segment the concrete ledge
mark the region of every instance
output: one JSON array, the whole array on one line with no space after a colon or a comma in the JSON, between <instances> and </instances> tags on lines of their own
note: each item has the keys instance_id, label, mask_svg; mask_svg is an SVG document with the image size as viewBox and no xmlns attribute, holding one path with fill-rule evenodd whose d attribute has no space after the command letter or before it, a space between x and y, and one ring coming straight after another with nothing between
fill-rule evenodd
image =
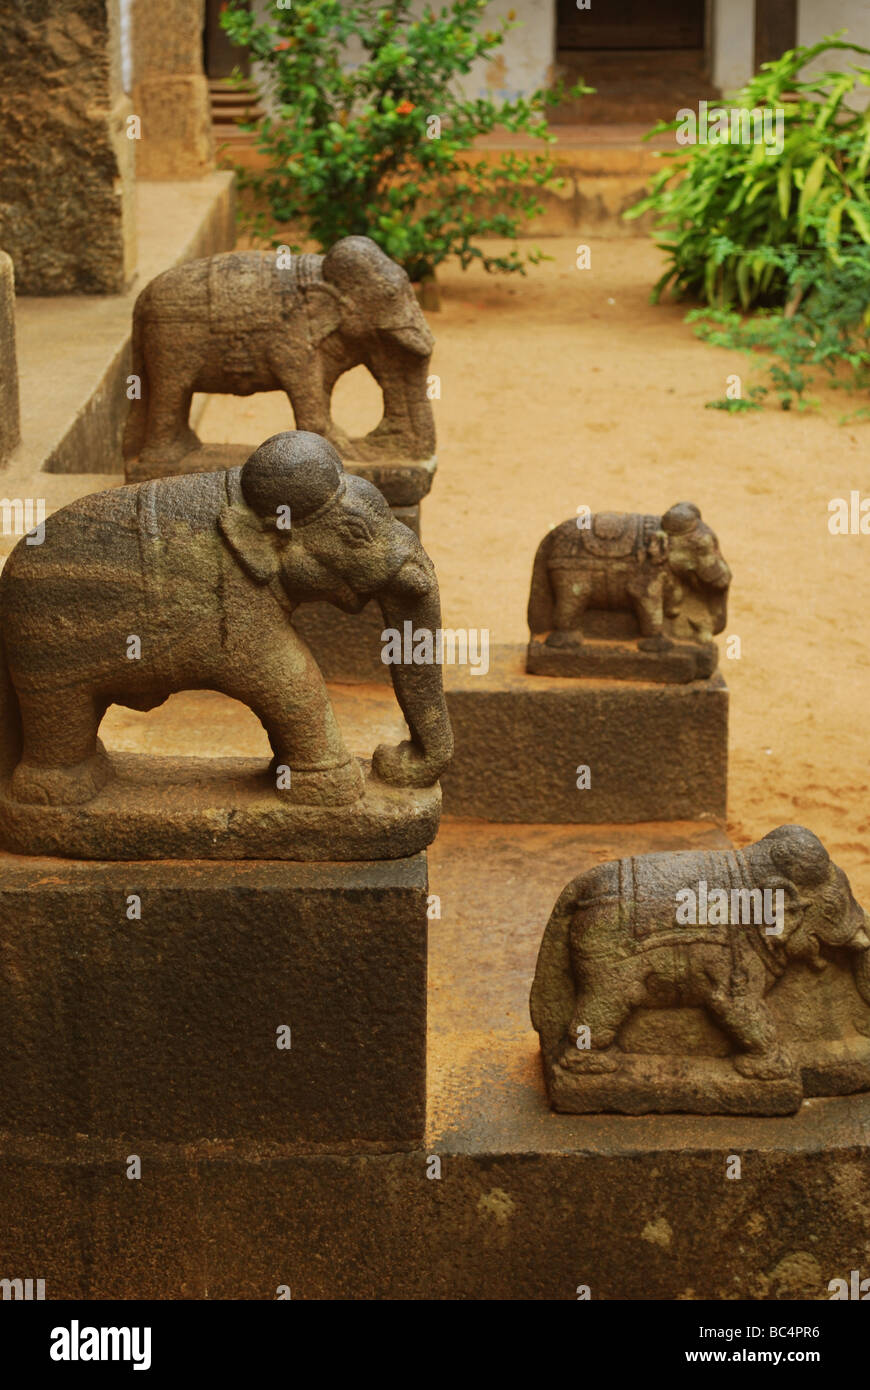
<instances>
[{"instance_id":1,"label":"concrete ledge","mask_svg":"<svg viewBox=\"0 0 870 1390\"><path fill-rule=\"evenodd\" d=\"M37 473L122 474L121 437L129 405L126 379L130 372L130 336L133 304L139 291L158 273L185 260L231 248L235 242L234 175L219 172L192 183L141 183L137 189L139 259L135 281L128 294L107 297L73 296L18 298L16 309L21 408L21 442L10 458L2 482L7 495L32 496ZM72 490L39 481L49 510L85 490L80 479ZM0 538L4 551L11 550L15 537Z\"/></svg>"}]
</instances>

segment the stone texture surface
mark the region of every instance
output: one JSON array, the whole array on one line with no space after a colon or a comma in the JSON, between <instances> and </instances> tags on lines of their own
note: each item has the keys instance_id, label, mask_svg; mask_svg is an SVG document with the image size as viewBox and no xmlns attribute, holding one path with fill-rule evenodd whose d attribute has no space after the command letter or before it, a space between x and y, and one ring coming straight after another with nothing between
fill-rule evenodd
<instances>
[{"instance_id":1,"label":"stone texture surface","mask_svg":"<svg viewBox=\"0 0 870 1390\"><path fill-rule=\"evenodd\" d=\"M17 545L0 578L0 624L5 652L2 703L3 762L12 801L34 809L10 827L17 848L27 848L26 821L44 847L45 806L75 808L93 800L117 772L96 735L104 713L113 702L145 712L180 690L202 688L220 691L253 709L267 732L273 754L271 806L252 788L240 817L248 855L256 830L292 839L291 822L280 819L279 803L305 808L349 808L364 795L363 773L345 746L319 668L288 620L299 603L328 600L353 613L377 594L388 625L441 626L435 571L413 532L396 521L386 501L369 482L346 474L334 449L321 437L299 431L273 436L239 470L165 479L88 496L49 517L41 546ZM452 743L439 666L395 664L390 672L411 739L374 749L373 774L391 788L432 789L451 755ZM159 815L141 797L133 806L142 835L138 847L124 793L110 791L92 816L69 813L62 829L81 831L82 848L64 839L65 854L115 855L120 834L127 857L167 853ZM368 837L371 817L364 807L347 811L350 842L343 837L341 816L296 823L306 840L304 856L341 857L361 852L352 827L362 821ZM416 830L433 819L429 795L415 808L413 795L380 811L386 858L409 850L399 836L403 818ZM187 803L193 833L199 838L210 816L223 846L233 807L225 787ZM102 819L107 838L100 848L97 827ZM367 837L365 853L380 855Z\"/></svg>"},{"instance_id":2,"label":"stone texture surface","mask_svg":"<svg viewBox=\"0 0 870 1390\"><path fill-rule=\"evenodd\" d=\"M712 638L725 628L731 572L719 551L717 538L693 503L678 503L661 516L610 513L576 516L549 531L535 555L528 608L528 621L532 636L527 655L527 670L533 674L681 682L707 678L713 674L718 656ZM626 632L636 640L625 642Z\"/></svg>"},{"instance_id":3,"label":"stone texture surface","mask_svg":"<svg viewBox=\"0 0 870 1390\"><path fill-rule=\"evenodd\" d=\"M532 1020L540 1038L550 1102L558 1110L577 1112L679 1110L707 1113L787 1113L797 1111L804 1096L870 1089L870 919L855 901L847 878L815 835L801 826L781 826L742 851L696 851L627 856L578 875L561 892L544 931L530 1002ZM632 1026L640 1009L657 1010L657 1039ZM695 1012L700 1008L714 1032L699 1036Z\"/></svg>"},{"instance_id":4,"label":"stone texture surface","mask_svg":"<svg viewBox=\"0 0 870 1390\"><path fill-rule=\"evenodd\" d=\"M214 167L214 145L208 85L203 72L202 35L205 18L204 0L135 0L132 9L133 105L142 122L142 138L137 147L137 177L150 180L179 180L203 177Z\"/></svg>"},{"instance_id":5,"label":"stone texture surface","mask_svg":"<svg viewBox=\"0 0 870 1390\"><path fill-rule=\"evenodd\" d=\"M123 443L130 477L160 476L179 466L200 444L187 419L193 392L248 394L283 389L289 397L297 429L323 434L347 460L380 464L419 462L430 471L435 442L434 417L428 394L428 372L433 339L404 270L367 237L345 237L323 255L247 251L191 262L157 277L139 294L133 314L133 367L142 382L142 396L135 402ZM351 439L332 421L331 394L339 376L361 363L366 366L383 391L384 413L380 424L363 439Z\"/></svg>"},{"instance_id":6,"label":"stone texture surface","mask_svg":"<svg viewBox=\"0 0 870 1390\"><path fill-rule=\"evenodd\" d=\"M4 252L0 250L0 463L4 462L20 440L20 414L15 322L15 303L14 272L11 258Z\"/></svg>"},{"instance_id":7,"label":"stone texture surface","mask_svg":"<svg viewBox=\"0 0 870 1390\"><path fill-rule=\"evenodd\" d=\"M430 922L429 1115L424 1142L405 1154L298 1153L279 1143L209 1142L181 1147L114 1141L0 1137L0 1254L4 1267L47 1277L46 1297L274 1299L279 1285L290 1286L293 1299L575 1299L578 1285L588 1284L593 1299L826 1300L829 1281L867 1264L870 1096L810 1100L795 1117L555 1115L547 1107L536 1037L528 1021L527 997L540 937L540 901L553 898L569 875L622 852L728 847L724 836L711 825L577 826L499 826L447 820L430 854L432 888L441 898L441 917ZM126 1180L127 1156L134 1151L143 1158L143 1180ZM741 1159L740 1181L725 1177L730 1154ZM430 1178L432 1155L441 1159L441 1178Z\"/></svg>"},{"instance_id":8,"label":"stone texture surface","mask_svg":"<svg viewBox=\"0 0 870 1390\"><path fill-rule=\"evenodd\" d=\"M489 673L475 676L468 667L447 667L445 678L446 697L455 739L455 757L442 782L445 811L453 815L509 822L631 822L708 817L723 819L726 808L728 691L721 676L677 686L532 676L525 672L525 648L498 644L490 649ZM579 767L589 768L591 785L583 791L577 787Z\"/></svg>"},{"instance_id":9,"label":"stone texture surface","mask_svg":"<svg viewBox=\"0 0 870 1390\"><path fill-rule=\"evenodd\" d=\"M0 843L14 853L114 860L257 859L310 861L331 860L399 859L425 849L437 835L441 800L438 786L422 789L396 789L367 773L362 796L348 804L316 806L293 802L291 785L288 796L276 792L275 781L262 761L231 758L164 758L123 754L111 758L111 775L103 788L84 806L30 805L14 800L7 784L0 796Z\"/></svg>"},{"instance_id":10,"label":"stone texture surface","mask_svg":"<svg viewBox=\"0 0 870 1390\"><path fill-rule=\"evenodd\" d=\"M386 863L292 865L275 863L90 864L0 856L0 926L3 966L0 972L4 1042L0 1064L0 1111L3 1129L20 1134L121 1139L127 1143L247 1138L268 1144L407 1147L422 1136L425 1104L427 878L425 854ZM290 1027L290 1048L277 1048L277 1029ZM139 898L140 917L129 919L130 894Z\"/></svg>"},{"instance_id":11,"label":"stone texture surface","mask_svg":"<svg viewBox=\"0 0 870 1390\"><path fill-rule=\"evenodd\" d=\"M119 0L50 0L36 5L29 0L14 0L4 24L3 84L0 99L0 243L13 259L19 295L121 294L132 277L136 260L133 191L135 141L127 138L126 118L133 110L120 82Z\"/></svg>"}]
</instances>

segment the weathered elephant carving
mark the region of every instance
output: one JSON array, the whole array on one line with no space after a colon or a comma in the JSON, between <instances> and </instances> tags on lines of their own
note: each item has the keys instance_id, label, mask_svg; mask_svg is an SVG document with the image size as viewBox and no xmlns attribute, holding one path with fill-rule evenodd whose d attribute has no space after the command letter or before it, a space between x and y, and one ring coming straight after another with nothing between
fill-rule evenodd
<instances>
[{"instance_id":1,"label":"weathered elephant carving","mask_svg":"<svg viewBox=\"0 0 870 1390\"><path fill-rule=\"evenodd\" d=\"M193 392L246 394L283 389L290 399L297 429L324 435L348 461L429 460L435 449L434 417L427 393L427 373L434 342L405 271L366 236L340 239L326 255L291 255L257 251L225 253L189 262L160 274L138 295L133 314L133 373L139 378L141 395L134 402L122 446L130 477L164 475L201 444L188 422ZM351 440L333 423L330 407L333 388L341 375L363 363L383 389L383 421L364 439Z\"/></svg>"},{"instance_id":2,"label":"weathered elephant carving","mask_svg":"<svg viewBox=\"0 0 870 1390\"><path fill-rule=\"evenodd\" d=\"M361 768L344 745L320 670L289 618L301 602L326 601L349 613L375 598L388 626L440 627L440 604L435 570L416 536L396 518L374 485L345 472L334 448L315 434L289 431L264 442L240 469L157 480L82 497L49 517L42 546L16 545L0 578L4 762L12 802L60 807L84 803L95 797L112 773L97 732L110 703L148 711L179 690L214 689L253 709L268 733L276 766L291 770L285 798L301 805L333 807L355 801L364 792ZM438 665L392 665L394 689L410 730L410 741L375 750L373 770L382 782L401 788L431 788L451 756L452 739Z\"/></svg>"},{"instance_id":3,"label":"weathered elephant carving","mask_svg":"<svg viewBox=\"0 0 870 1390\"><path fill-rule=\"evenodd\" d=\"M720 552L716 536L692 503L679 503L660 516L605 513L571 519L552 529L540 544L534 562L528 610L531 637L527 670L538 674L571 675L591 674L657 680L687 680L712 675L718 657L712 638L724 629L731 573ZM638 635L633 649L625 643L634 622ZM617 647L593 640L597 637L611 643L623 639Z\"/></svg>"},{"instance_id":4,"label":"weathered elephant carving","mask_svg":"<svg viewBox=\"0 0 870 1390\"><path fill-rule=\"evenodd\" d=\"M533 1024L539 1033L550 1100L557 1110L622 1110L633 1114L658 1109L776 1113L795 1110L805 1094L837 1094L870 1088L870 919L854 900L848 880L811 830L786 824L743 851L689 851L651 854L599 865L569 883L555 904L542 941L530 1003ZM632 1029L637 1011L674 1010L669 1047L654 1043ZM728 1052L728 1062L704 1054L711 1045L687 1019L686 1009L703 1010ZM821 1001L812 982L823 974L831 985ZM865 1016L855 1028L855 1008Z\"/></svg>"}]
</instances>

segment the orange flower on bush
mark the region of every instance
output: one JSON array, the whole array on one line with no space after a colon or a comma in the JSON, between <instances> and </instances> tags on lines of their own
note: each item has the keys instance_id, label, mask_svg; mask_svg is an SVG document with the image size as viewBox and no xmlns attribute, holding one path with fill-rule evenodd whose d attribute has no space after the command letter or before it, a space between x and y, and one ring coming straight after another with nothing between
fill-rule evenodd
<instances>
[{"instance_id":1,"label":"orange flower on bush","mask_svg":"<svg viewBox=\"0 0 870 1390\"><path fill-rule=\"evenodd\" d=\"M396 108L396 114L401 115L408 115L415 109L414 104L406 99L401 102Z\"/></svg>"},{"instance_id":2,"label":"orange flower on bush","mask_svg":"<svg viewBox=\"0 0 870 1390\"><path fill-rule=\"evenodd\" d=\"M274 51L280 51L290 49L293 45L293 41L288 39L280 41L274 45Z\"/></svg>"}]
</instances>

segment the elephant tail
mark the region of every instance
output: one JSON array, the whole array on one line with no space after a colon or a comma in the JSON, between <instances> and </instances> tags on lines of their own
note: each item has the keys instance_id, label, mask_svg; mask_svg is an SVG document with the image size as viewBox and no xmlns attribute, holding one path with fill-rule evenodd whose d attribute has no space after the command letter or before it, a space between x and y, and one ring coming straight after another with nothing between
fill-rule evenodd
<instances>
[{"instance_id":1,"label":"elephant tail","mask_svg":"<svg viewBox=\"0 0 870 1390\"><path fill-rule=\"evenodd\" d=\"M9 778L21 759L23 739L20 704L11 678L3 635L5 624L5 573L0 578L0 777Z\"/></svg>"},{"instance_id":2,"label":"elephant tail","mask_svg":"<svg viewBox=\"0 0 870 1390\"><path fill-rule=\"evenodd\" d=\"M549 574L549 554L551 542L551 534L547 534L539 545L534 560L527 614L527 619L530 632L533 636L552 630L554 606L553 595Z\"/></svg>"},{"instance_id":3,"label":"elephant tail","mask_svg":"<svg viewBox=\"0 0 870 1390\"><path fill-rule=\"evenodd\" d=\"M865 949L856 953L853 960L853 971L854 981L858 992L864 1002L870 1007L870 949ZM868 918L868 934L870 934L870 918Z\"/></svg>"},{"instance_id":4,"label":"elephant tail","mask_svg":"<svg viewBox=\"0 0 870 1390\"><path fill-rule=\"evenodd\" d=\"M131 410L124 431L122 450L125 461L136 458L145 446L148 411L149 382L143 344L145 309L143 297L147 292L147 288L137 299L133 312L131 373L136 380L132 383L136 388Z\"/></svg>"}]
</instances>

